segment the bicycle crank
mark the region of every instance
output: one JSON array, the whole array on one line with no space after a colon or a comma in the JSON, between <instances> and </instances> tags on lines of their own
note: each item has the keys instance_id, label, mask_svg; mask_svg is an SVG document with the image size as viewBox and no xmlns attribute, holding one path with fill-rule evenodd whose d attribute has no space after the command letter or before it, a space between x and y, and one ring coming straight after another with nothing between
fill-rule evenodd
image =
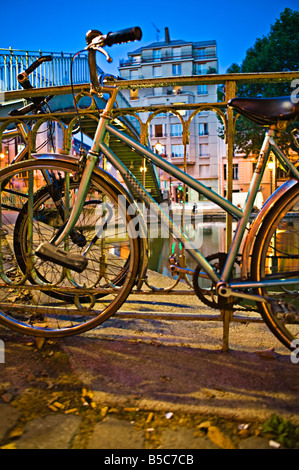
<instances>
[{"instance_id":1,"label":"bicycle crank","mask_svg":"<svg viewBox=\"0 0 299 470\"><path fill-rule=\"evenodd\" d=\"M224 309L222 308L231 309L234 304L236 299L228 298L226 296L218 295L216 288L216 284L209 279L206 274L202 272L200 266L197 266L193 274L193 287L196 294L201 301L206 305L212 308L219 309ZM207 255L206 259L214 268L216 272L220 273L224 265L226 258L226 253L219 252L208 256Z\"/></svg>"}]
</instances>

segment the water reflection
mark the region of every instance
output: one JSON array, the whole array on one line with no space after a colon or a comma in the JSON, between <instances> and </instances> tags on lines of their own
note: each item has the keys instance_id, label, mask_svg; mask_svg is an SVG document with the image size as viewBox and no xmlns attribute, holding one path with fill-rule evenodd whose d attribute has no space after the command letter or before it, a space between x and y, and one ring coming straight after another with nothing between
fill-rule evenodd
<instances>
[{"instance_id":1,"label":"water reflection","mask_svg":"<svg viewBox=\"0 0 299 470\"><path fill-rule=\"evenodd\" d=\"M226 225L225 221L214 221L209 222L199 222L195 224L191 223L185 225L185 232L192 242L196 239L198 248L204 256L215 253L225 251L225 243ZM167 238L161 238L161 234L159 229L150 231L150 248L149 269L156 271L167 276L170 276L169 267L169 263L168 259L171 254L176 254L177 258L182 252L182 250L179 242L171 236ZM186 253L186 263L189 268L194 269L196 265L195 261Z\"/></svg>"}]
</instances>

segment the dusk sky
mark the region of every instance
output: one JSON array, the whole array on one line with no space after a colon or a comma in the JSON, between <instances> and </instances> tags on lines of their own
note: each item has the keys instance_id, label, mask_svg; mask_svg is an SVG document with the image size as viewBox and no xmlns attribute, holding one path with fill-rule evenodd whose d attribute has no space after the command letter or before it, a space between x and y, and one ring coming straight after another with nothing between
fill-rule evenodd
<instances>
[{"instance_id":1,"label":"dusk sky","mask_svg":"<svg viewBox=\"0 0 299 470\"><path fill-rule=\"evenodd\" d=\"M14 0L13 2L1 2L0 48L11 48L31 51L40 49L44 52L77 52L85 47L85 34L90 29L97 29L104 33L139 25L144 33L141 42L111 47L108 52L113 56L113 64L107 64L104 59L99 59L98 65L108 73L118 74L119 59L127 57L127 53L155 41L159 35L160 40L164 40L164 29L168 26L171 40L180 39L190 41L216 40L218 49L219 72L224 74L232 62L241 63L248 48L254 45L256 39L269 33L270 27L286 7L299 10L299 0L252 0L248 2L234 0L229 2L217 0L206 2L193 0L164 2L160 0L140 1L132 0L103 2L91 0L85 2L77 0L54 0L50 2Z\"/></svg>"}]
</instances>

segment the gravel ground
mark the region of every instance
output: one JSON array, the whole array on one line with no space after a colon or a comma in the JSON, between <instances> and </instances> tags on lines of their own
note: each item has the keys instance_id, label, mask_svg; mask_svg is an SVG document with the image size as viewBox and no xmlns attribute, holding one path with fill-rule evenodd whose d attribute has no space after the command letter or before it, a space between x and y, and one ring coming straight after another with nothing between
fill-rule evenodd
<instances>
[{"instance_id":1,"label":"gravel ground","mask_svg":"<svg viewBox=\"0 0 299 470\"><path fill-rule=\"evenodd\" d=\"M194 295L131 294L119 312L100 327L79 336L52 341L38 342L33 338L25 337L0 327L0 337L5 346L5 362L0 364L0 447L9 448L166 449L275 448L275 437L261 433L263 423L276 414L298 428L299 422L298 394L299 388L299 366L291 362L289 351L278 342L262 322L231 322L229 336L229 351L223 352L223 326L217 311L206 308ZM150 281L160 286L170 281L153 273ZM203 320L209 317L208 321L174 319L184 315L201 315ZM165 313L173 315L171 319L163 319ZM215 321L211 321L211 315L215 315Z\"/></svg>"}]
</instances>

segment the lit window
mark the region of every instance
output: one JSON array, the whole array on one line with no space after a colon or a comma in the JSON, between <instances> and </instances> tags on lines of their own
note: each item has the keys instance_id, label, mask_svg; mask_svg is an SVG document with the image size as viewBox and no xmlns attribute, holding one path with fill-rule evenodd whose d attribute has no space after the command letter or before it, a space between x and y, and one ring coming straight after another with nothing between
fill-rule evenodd
<instances>
[{"instance_id":1,"label":"lit window","mask_svg":"<svg viewBox=\"0 0 299 470\"><path fill-rule=\"evenodd\" d=\"M133 89L135 90L130 90L130 100L138 100L138 89Z\"/></svg>"},{"instance_id":2,"label":"lit window","mask_svg":"<svg viewBox=\"0 0 299 470\"><path fill-rule=\"evenodd\" d=\"M182 94L182 86L174 86L173 91L174 94Z\"/></svg>"}]
</instances>

